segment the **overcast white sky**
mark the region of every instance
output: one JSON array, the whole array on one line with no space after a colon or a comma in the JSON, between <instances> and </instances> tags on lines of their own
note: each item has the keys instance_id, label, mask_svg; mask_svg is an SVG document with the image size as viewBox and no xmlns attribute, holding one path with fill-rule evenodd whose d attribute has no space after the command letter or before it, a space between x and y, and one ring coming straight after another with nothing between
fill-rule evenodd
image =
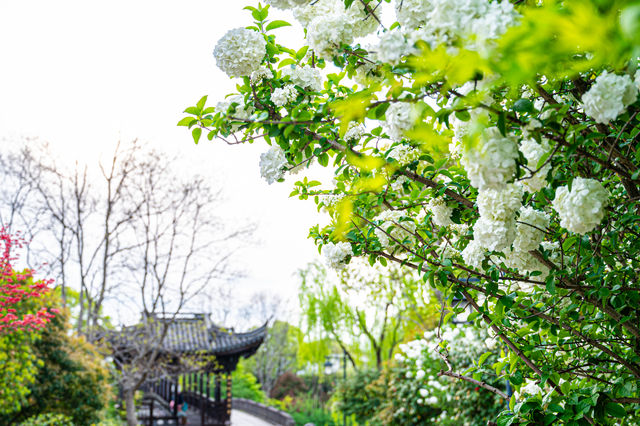
<instances>
[{"instance_id":1,"label":"overcast white sky","mask_svg":"<svg viewBox=\"0 0 640 426\"><path fill-rule=\"evenodd\" d=\"M241 295L264 289L296 300L295 270L318 256L312 241L306 239L309 226L321 220L312 203L287 198L293 182L269 185L259 177L259 154L267 149L264 142L249 146L227 146L221 142L193 144L189 132L175 126L185 107L192 105L203 95L207 94L212 105L234 89L234 84L217 68L211 52L216 42L228 29L251 24L250 14L241 8L252 1L192 0L174 1L152 0L67 1L3 0L0 6L0 144L9 144L23 136L36 136L49 141L54 148L71 159L91 157L107 151L116 140L138 138L158 148L180 153L186 164L211 173L212 178L224 186L227 200L222 207L229 215L251 218L259 224L257 238L262 241L242 254L249 276L236 286ZM298 48L302 43L300 29L283 28L278 31Z\"/></svg>"}]
</instances>

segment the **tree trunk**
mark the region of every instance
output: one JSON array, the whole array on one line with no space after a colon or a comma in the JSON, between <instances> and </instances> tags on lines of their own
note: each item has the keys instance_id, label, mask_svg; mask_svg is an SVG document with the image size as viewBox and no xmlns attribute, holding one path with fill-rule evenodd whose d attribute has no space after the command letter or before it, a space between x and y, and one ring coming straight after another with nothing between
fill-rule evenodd
<instances>
[{"instance_id":1,"label":"tree trunk","mask_svg":"<svg viewBox=\"0 0 640 426\"><path fill-rule=\"evenodd\" d=\"M128 426L137 426L138 424L137 418L134 398L135 390L130 388L125 390L124 394L126 409L126 414L127 422Z\"/></svg>"}]
</instances>

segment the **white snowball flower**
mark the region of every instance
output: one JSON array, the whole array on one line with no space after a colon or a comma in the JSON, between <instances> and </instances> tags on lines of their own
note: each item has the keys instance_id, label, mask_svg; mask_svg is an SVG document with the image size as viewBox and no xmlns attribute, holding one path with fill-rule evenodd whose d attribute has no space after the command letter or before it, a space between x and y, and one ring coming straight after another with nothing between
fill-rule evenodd
<instances>
[{"instance_id":1,"label":"white snowball flower","mask_svg":"<svg viewBox=\"0 0 640 426\"><path fill-rule=\"evenodd\" d=\"M458 39L467 40L467 47L484 49L488 41L498 38L510 27L514 24L519 15L508 1L466 0L396 0L396 18L405 30L412 30L419 28L420 37L433 46L444 43L451 45Z\"/></svg>"},{"instance_id":2,"label":"white snowball flower","mask_svg":"<svg viewBox=\"0 0 640 426\"><path fill-rule=\"evenodd\" d=\"M473 228L474 240L482 246L492 251L501 251L509 247L515 239L516 235L516 222L514 218L498 221L487 218L481 216L476 222Z\"/></svg>"},{"instance_id":3,"label":"white snowball flower","mask_svg":"<svg viewBox=\"0 0 640 426\"><path fill-rule=\"evenodd\" d=\"M338 50L341 44L351 44L354 39L353 28L349 23L349 19L347 15L343 14L329 14L331 15L320 16L314 19L307 28L307 39L311 48L315 51L317 55L323 58L331 58Z\"/></svg>"},{"instance_id":4,"label":"white snowball flower","mask_svg":"<svg viewBox=\"0 0 640 426\"><path fill-rule=\"evenodd\" d=\"M490 3L485 2L487 9L483 11L477 18L472 21L466 36L474 41L473 45L480 50L486 49L489 41L497 39L503 35L509 28L514 25L520 16L515 10L513 5L508 1L494 1Z\"/></svg>"},{"instance_id":5,"label":"white snowball flower","mask_svg":"<svg viewBox=\"0 0 640 426\"><path fill-rule=\"evenodd\" d=\"M381 221L378 227L374 228L374 233L384 248L387 248L394 244L396 240L400 242L409 237L411 237L411 233L415 232L416 226L414 222L410 220L402 220L406 218L403 212L395 210L385 210L375 217L374 220Z\"/></svg>"},{"instance_id":6,"label":"white snowball flower","mask_svg":"<svg viewBox=\"0 0 640 426\"><path fill-rule=\"evenodd\" d=\"M275 8L284 10L293 8L299 6L303 5L310 2L310 0L265 0L267 4L269 4Z\"/></svg>"},{"instance_id":7,"label":"white snowball flower","mask_svg":"<svg viewBox=\"0 0 640 426\"><path fill-rule=\"evenodd\" d=\"M405 37L399 29L395 28L396 29L383 33L379 38L379 42L375 49L377 59L383 62L394 64L399 63L402 57L413 53L414 49L408 42Z\"/></svg>"},{"instance_id":8,"label":"white snowball flower","mask_svg":"<svg viewBox=\"0 0 640 426\"><path fill-rule=\"evenodd\" d=\"M282 70L283 76L288 76L293 84L297 85L305 89L317 92L323 90L323 80L321 72L319 69L310 67L298 67L294 68L286 68Z\"/></svg>"},{"instance_id":9,"label":"white snowball flower","mask_svg":"<svg viewBox=\"0 0 640 426\"><path fill-rule=\"evenodd\" d=\"M354 37L364 37L376 31L379 26L378 19L371 14L367 12L363 4L359 2L353 2L351 6L345 12L344 9L344 4L341 3L342 9L347 15L349 19L349 23L353 28L353 33ZM377 16L379 19L380 12L377 10ZM370 7L370 9L375 9L374 7Z\"/></svg>"},{"instance_id":10,"label":"white snowball flower","mask_svg":"<svg viewBox=\"0 0 640 426\"><path fill-rule=\"evenodd\" d=\"M330 242L322 247L322 252L325 257L325 260L328 266L334 269L339 270L344 269L350 257L354 255L350 243L346 242L332 243Z\"/></svg>"},{"instance_id":11,"label":"white snowball flower","mask_svg":"<svg viewBox=\"0 0 640 426\"><path fill-rule=\"evenodd\" d=\"M253 114L254 108L250 105L244 105L244 97L240 95L235 95L227 98L223 101L217 103L215 107L215 112L231 117L242 120L247 119ZM235 131L244 123L235 123L231 125L232 130Z\"/></svg>"},{"instance_id":12,"label":"white snowball flower","mask_svg":"<svg viewBox=\"0 0 640 426\"><path fill-rule=\"evenodd\" d=\"M262 177L270 184L271 184L282 178L284 174L284 167L287 163L287 161L283 150L277 146L273 146L265 153L261 154L260 159L260 172Z\"/></svg>"},{"instance_id":13,"label":"white snowball flower","mask_svg":"<svg viewBox=\"0 0 640 426\"><path fill-rule=\"evenodd\" d=\"M390 186L391 190L397 193L402 193L404 190L404 184L411 181L405 176L398 176L396 179L391 182L389 186Z\"/></svg>"},{"instance_id":14,"label":"white snowball flower","mask_svg":"<svg viewBox=\"0 0 640 426\"><path fill-rule=\"evenodd\" d=\"M577 178L573 180L570 192L567 185L557 189L555 198L553 201L553 207L560 217L560 225L570 231L580 234L585 234L593 230L602 220L605 214L605 208L608 204L609 192L604 188L600 182L592 179Z\"/></svg>"},{"instance_id":15,"label":"white snowball flower","mask_svg":"<svg viewBox=\"0 0 640 426\"><path fill-rule=\"evenodd\" d=\"M477 240L471 240L467 246L461 253L462 256L465 263L469 266L476 269L482 269L482 263L485 258L485 248L480 245Z\"/></svg>"},{"instance_id":16,"label":"white snowball flower","mask_svg":"<svg viewBox=\"0 0 640 426\"><path fill-rule=\"evenodd\" d=\"M402 139L405 132L412 129L416 123L417 119L417 115L413 104L406 102L395 102L390 105L385 114L385 121L384 126L386 131L393 140L398 141Z\"/></svg>"},{"instance_id":17,"label":"white snowball flower","mask_svg":"<svg viewBox=\"0 0 640 426\"><path fill-rule=\"evenodd\" d=\"M640 91L640 69L638 69L635 74L634 79L634 83L637 89Z\"/></svg>"},{"instance_id":18,"label":"white snowball flower","mask_svg":"<svg viewBox=\"0 0 640 426\"><path fill-rule=\"evenodd\" d=\"M479 191L477 202L479 212L482 217L496 221L502 221L512 219L516 211L521 208L523 192L519 186L512 184L508 184L502 189L487 189Z\"/></svg>"},{"instance_id":19,"label":"white snowball flower","mask_svg":"<svg viewBox=\"0 0 640 426\"><path fill-rule=\"evenodd\" d=\"M447 206L446 202L443 197L436 197L429 201L426 207L432 214L432 219L436 225L444 227L448 226L452 224L451 215L454 209L448 206Z\"/></svg>"},{"instance_id":20,"label":"white snowball flower","mask_svg":"<svg viewBox=\"0 0 640 426\"><path fill-rule=\"evenodd\" d=\"M516 399L518 399L524 395L528 395L532 396L541 395L543 392L542 388L538 385L536 383L533 379L525 379L525 385L521 387L519 392L516 393Z\"/></svg>"},{"instance_id":21,"label":"white snowball flower","mask_svg":"<svg viewBox=\"0 0 640 426\"><path fill-rule=\"evenodd\" d=\"M508 181L512 179L516 171L516 160L518 157L518 152L516 143L512 138L502 136L498 128L494 127L485 130L481 138L475 146L469 146L464 149L461 163L465 169L472 185L480 190L492 188L497 189L504 188Z\"/></svg>"},{"instance_id":22,"label":"white snowball flower","mask_svg":"<svg viewBox=\"0 0 640 426\"><path fill-rule=\"evenodd\" d=\"M538 171L538 163L549 150L547 143L540 144L531 138L529 138L522 141L520 149L527 161L527 167L531 170L519 183L528 191L533 194L547 186L546 176L551 168L551 164L547 163Z\"/></svg>"},{"instance_id":23,"label":"white snowball flower","mask_svg":"<svg viewBox=\"0 0 640 426\"><path fill-rule=\"evenodd\" d=\"M343 138L346 141L357 141L361 139L365 132L365 127L361 123L355 122L350 122Z\"/></svg>"},{"instance_id":24,"label":"white snowball flower","mask_svg":"<svg viewBox=\"0 0 640 426\"><path fill-rule=\"evenodd\" d=\"M422 380L425 376L426 374L424 370L418 370L416 373L416 377L414 377L418 380Z\"/></svg>"},{"instance_id":25,"label":"white snowball flower","mask_svg":"<svg viewBox=\"0 0 640 426\"><path fill-rule=\"evenodd\" d=\"M396 0L395 4L397 21L404 27L408 29L412 29L421 26L426 22L427 16L431 8L431 5L429 1L419 0Z\"/></svg>"},{"instance_id":26,"label":"white snowball flower","mask_svg":"<svg viewBox=\"0 0 640 426\"><path fill-rule=\"evenodd\" d=\"M276 106L281 107L289 103L295 101L298 95L298 92L294 85L288 84L281 88L276 88L271 95L271 100Z\"/></svg>"},{"instance_id":27,"label":"white snowball flower","mask_svg":"<svg viewBox=\"0 0 640 426\"><path fill-rule=\"evenodd\" d=\"M514 249L521 251L529 251L537 249L543 240L544 238L544 230L549 226L550 218L546 213L539 211L527 206L521 209L516 230L517 234L516 238L513 243Z\"/></svg>"},{"instance_id":28,"label":"white snowball flower","mask_svg":"<svg viewBox=\"0 0 640 426\"><path fill-rule=\"evenodd\" d=\"M515 269L521 273L537 271L541 272L542 275L535 277L539 280L544 280L548 274L549 271L547 267L537 260L530 252L509 249L504 251L505 257L503 261L508 268ZM533 289L533 287L525 287L526 288Z\"/></svg>"},{"instance_id":29,"label":"white snowball flower","mask_svg":"<svg viewBox=\"0 0 640 426\"><path fill-rule=\"evenodd\" d=\"M261 67L251 73L250 80L252 84L256 84L261 82L262 80L267 79L271 79L273 76L273 72L268 68L264 66L261 66Z\"/></svg>"},{"instance_id":30,"label":"white snowball flower","mask_svg":"<svg viewBox=\"0 0 640 426\"><path fill-rule=\"evenodd\" d=\"M338 0L317 0L319 1L307 2L304 6L296 7L293 11L294 16L302 26L304 28L308 28L313 20L319 17L335 14L340 6Z\"/></svg>"},{"instance_id":31,"label":"white snowball flower","mask_svg":"<svg viewBox=\"0 0 640 426\"><path fill-rule=\"evenodd\" d=\"M236 28L227 32L217 43L213 53L216 60L216 65L230 77L250 76L254 71L258 70L266 53L266 43L264 38L259 32L243 28Z\"/></svg>"},{"instance_id":32,"label":"white snowball flower","mask_svg":"<svg viewBox=\"0 0 640 426\"><path fill-rule=\"evenodd\" d=\"M414 161L418 160L421 155L421 151L411 146L402 144L398 144L392 148L388 155L388 157L395 159L402 167Z\"/></svg>"},{"instance_id":33,"label":"white snowball flower","mask_svg":"<svg viewBox=\"0 0 640 426\"><path fill-rule=\"evenodd\" d=\"M421 388L420 390L419 388L419 393L423 398L428 396L429 395L429 391L427 389Z\"/></svg>"},{"instance_id":34,"label":"white snowball flower","mask_svg":"<svg viewBox=\"0 0 640 426\"><path fill-rule=\"evenodd\" d=\"M637 97L638 89L628 75L621 76L605 71L596 78L595 82L592 86L582 97L583 104L585 113L596 120L597 122L606 124L615 119L631 104L636 101Z\"/></svg>"},{"instance_id":35,"label":"white snowball flower","mask_svg":"<svg viewBox=\"0 0 640 426\"><path fill-rule=\"evenodd\" d=\"M425 400L426 404L431 405L436 405L438 402L438 398L435 396L431 396Z\"/></svg>"}]
</instances>

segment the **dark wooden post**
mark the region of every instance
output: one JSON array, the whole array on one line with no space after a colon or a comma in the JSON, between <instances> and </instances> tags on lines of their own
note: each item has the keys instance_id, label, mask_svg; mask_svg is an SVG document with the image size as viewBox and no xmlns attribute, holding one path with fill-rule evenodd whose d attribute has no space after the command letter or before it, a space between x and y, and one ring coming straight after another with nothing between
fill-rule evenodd
<instances>
[{"instance_id":1,"label":"dark wooden post","mask_svg":"<svg viewBox=\"0 0 640 426\"><path fill-rule=\"evenodd\" d=\"M151 398L150 408L149 415L149 426L153 426L154 410L154 400L155 399Z\"/></svg>"},{"instance_id":2,"label":"dark wooden post","mask_svg":"<svg viewBox=\"0 0 640 426\"><path fill-rule=\"evenodd\" d=\"M221 381L220 374L216 372L215 378L215 382L214 399L218 404L221 400Z\"/></svg>"},{"instance_id":3,"label":"dark wooden post","mask_svg":"<svg viewBox=\"0 0 640 426\"><path fill-rule=\"evenodd\" d=\"M232 382L231 373L227 373L227 419L229 419L231 414L232 404Z\"/></svg>"},{"instance_id":4,"label":"dark wooden post","mask_svg":"<svg viewBox=\"0 0 640 426\"><path fill-rule=\"evenodd\" d=\"M174 396L174 402L173 413L174 417L177 417L178 403L179 386L180 380L180 376L178 376L177 379L177 381L174 388L175 389Z\"/></svg>"},{"instance_id":5,"label":"dark wooden post","mask_svg":"<svg viewBox=\"0 0 640 426\"><path fill-rule=\"evenodd\" d=\"M206 404L203 387L203 375L200 371L199 376L199 384L200 406L201 422L201 426L205 426L205 414Z\"/></svg>"}]
</instances>

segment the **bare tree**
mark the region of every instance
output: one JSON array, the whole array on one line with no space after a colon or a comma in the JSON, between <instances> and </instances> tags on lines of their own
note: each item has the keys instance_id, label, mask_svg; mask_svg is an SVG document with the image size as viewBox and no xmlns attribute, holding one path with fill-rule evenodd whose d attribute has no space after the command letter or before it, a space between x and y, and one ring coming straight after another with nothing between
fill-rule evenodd
<instances>
[{"instance_id":1,"label":"bare tree","mask_svg":"<svg viewBox=\"0 0 640 426\"><path fill-rule=\"evenodd\" d=\"M78 294L76 331L94 340L108 334L101 321L105 303L144 313L141 325L128 329L135 345L113 344L114 358L119 360L119 380L127 402L128 424L136 425L133 394L144 382L169 372L172 364L164 362L173 358L160 349L171 319L178 315L198 297L204 298L217 287L240 275L229 263L237 249L243 245L253 229L252 225L230 227L217 215L222 197L203 177L179 172L174 159L156 151L144 149L138 142L118 143L111 156L93 168L79 163L67 168L56 162L45 146L29 140L20 151L1 154L0 171L4 183L11 181L12 185L3 185L0 194L0 220L11 226L26 229L28 235L38 241L35 257L48 261L65 293L65 288L75 288ZM160 324L152 318L168 319Z\"/></svg>"}]
</instances>

